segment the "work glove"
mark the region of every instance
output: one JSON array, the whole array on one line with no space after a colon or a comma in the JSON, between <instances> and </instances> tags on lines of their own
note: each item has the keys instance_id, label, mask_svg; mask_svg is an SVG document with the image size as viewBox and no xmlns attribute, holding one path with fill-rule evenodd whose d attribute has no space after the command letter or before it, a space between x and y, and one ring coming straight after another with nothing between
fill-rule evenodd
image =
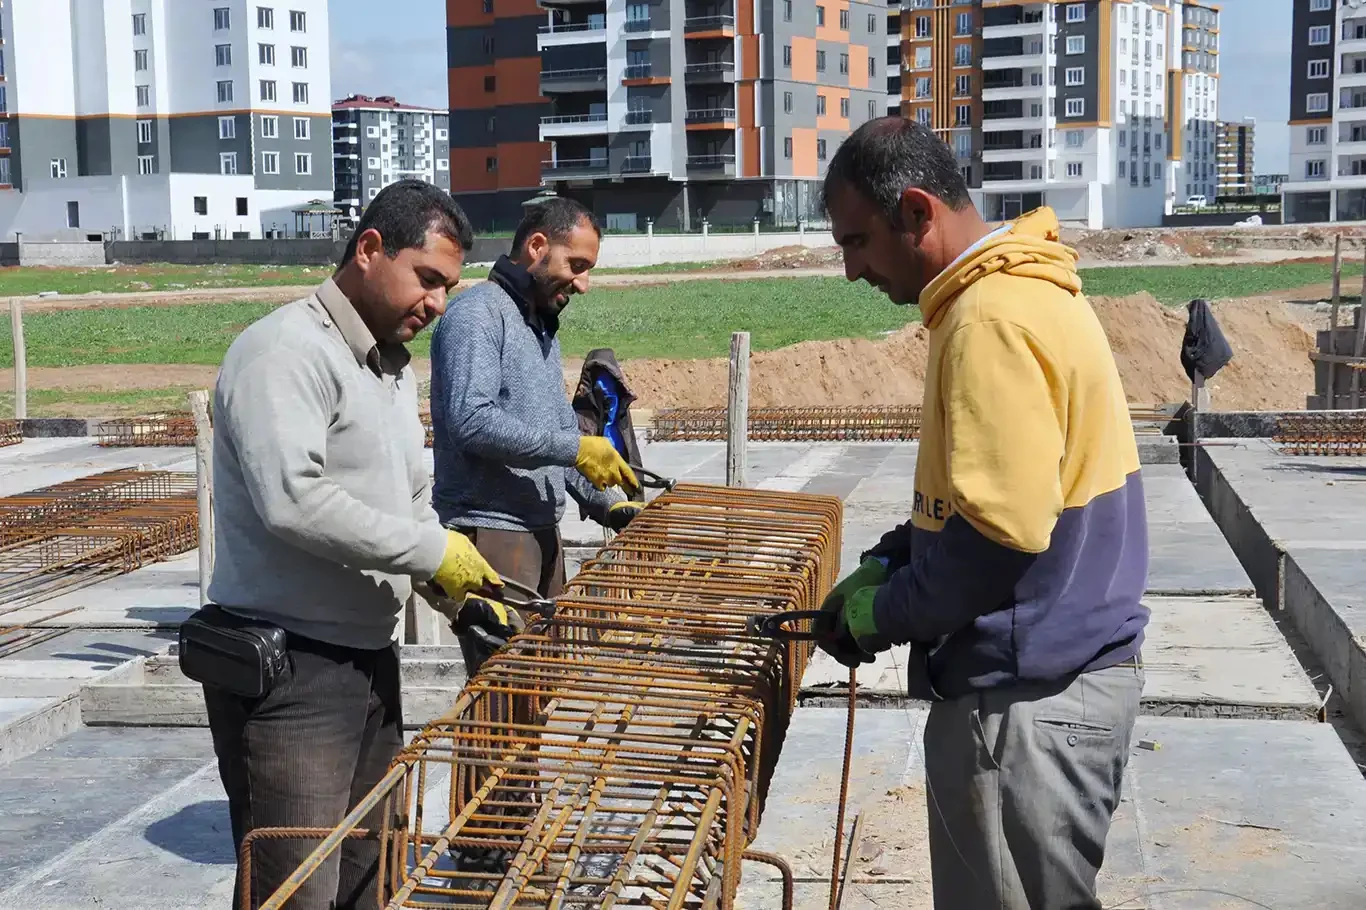
<instances>
[{"instance_id":1,"label":"work glove","mask_svg":"<svg viewBox=\"0 0 1366 910\"><path fill-rule=\"evenodd\" d=\"M468 537L455 531L447 530L447 546L442 561L432 579L446 597L458 603L464 600L467 595L476 592L492 592L501 588L503 583L500 577L481 555Z\"/></svg>"},{"instance_id":2,"label":"work glove","mask_svg":"<svg viewBox=\"0 0 1366 910\"><path fill-rule=\"evenodd\" d=\"M490 598L471 596L466 599L454 618L452 628L458 633L466 633L477 627L486 631L495 638L505 642L515 634L525 630L525 622L518 611Z\"/></svg>"},{"instance_id":3,"label":"work glove","mask_svg":"<svg viewBox=\"0 0 1366 910\"><path fill-rule=\"evenodd\" d=\"M612 530L618 532L622 531L641 511L643 504L632 500L626 500L612 504L609 508L606 519L606 526Z\"/></svg>"},{"instance_id":4,"label":"work glove","mask_svg":"<svg viewBox=\"0 0 1366 910\"><path fill-rule=\"evenodd\" d=\"M600 436L585 435L581 437L574 467L595 487L600 490L618 485L629 492L638 488L639 484L633 471L608 439Z\"/></svg>"},{"instance_id":5,"label":"work glove","mask_svg":"<svg viewBox=\"0 0 1366 910\"><path fill-rule=\"evenodd\" d=\"M873 592L887 580L887 570L880 560L871 557L864 560L856 570L833 588L822 603L821 610L836 615L830 632L817 642L819 648L827 653L844 666L855 667L873 660L873 655L862 647L851 632L846 617L847 606L857 595L864 591Z\"/></svg>"}]
</instances>

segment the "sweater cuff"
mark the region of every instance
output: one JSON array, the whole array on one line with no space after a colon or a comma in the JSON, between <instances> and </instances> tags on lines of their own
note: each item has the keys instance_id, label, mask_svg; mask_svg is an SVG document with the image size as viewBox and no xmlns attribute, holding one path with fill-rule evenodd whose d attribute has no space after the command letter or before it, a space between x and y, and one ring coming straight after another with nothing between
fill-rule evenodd
<instances>
[{"instance_id":1,"label":"sweater cuff","mask_svg":"<svg viewBox=\"0 0 1366 910\"><path fill-rule=\"evenodd\" d=\"M573 467L578 459L581 434L576 431L563 431L554 433L551 452L552 463L566 467Z\"/></svg>"},{"instance_id":2,"label":"sweater cuff","mask_svg":"<svg viewBox=\"0 0 1366 910\"><path fill-rule=\"evenodd\" d=\"M444 558L448 543L448 530L438 523L427 524L423 522L418 545L414 555L415 566L411 576L421 581L428 581L434 577Z\"/></svg>"}]
</instances>

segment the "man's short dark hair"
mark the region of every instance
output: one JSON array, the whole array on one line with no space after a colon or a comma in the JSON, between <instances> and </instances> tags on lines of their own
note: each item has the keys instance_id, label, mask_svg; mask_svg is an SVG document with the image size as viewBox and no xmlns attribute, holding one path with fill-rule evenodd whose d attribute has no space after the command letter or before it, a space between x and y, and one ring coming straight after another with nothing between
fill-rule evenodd
<instances>
[{"instance_id":1,"label":"man's short dark hair","mask_svg":"<svg viewBox=\"0 0 1366 910\"><path fill-rule=\"evenodd\" d=\"M601 225L592 211L582 204L571 198L556 196L528 208L514 235L511 249L514 256L519 253L529 237L536 232L543 233L553 244L567 241L572 231L582 223L587 222L600 239L602 234Z\"/></svg>"},{"instance_id":2,"label":"man's short dark hair","mask_svg":"<svg viewBox=\"0 0 1366 910\"><path fill-rule=\"evenodd\" d=\"M833 189L838 186L849 187L876 205L894 229L904 230L900 211L900 198L906 188L916 187L934 196L956 211L971 204L967 186L958 168L957 162L949 147L926 126L899 116L888 116L866 122L842 143L829 165L823 186L822 204L826 207Z\"/></svg>"},{"instance_id":3,"label":"man's short dark hair","mask_svg":"<svg viewBox=\"0 0 1366 910\"><path fill-rule=\"evenodd\" d=\"M403 179L383 188L369 204L362 215L347 246L341 264L346 265L354 258L359 236L371 227L380 233L386 257L393 258L406 249L419 249L425 246L428 234L433 231L457 243L464 252L472 250L474 237L471 223L459 205L447 191L418 179Z\"/></svg>"}]
</instances>

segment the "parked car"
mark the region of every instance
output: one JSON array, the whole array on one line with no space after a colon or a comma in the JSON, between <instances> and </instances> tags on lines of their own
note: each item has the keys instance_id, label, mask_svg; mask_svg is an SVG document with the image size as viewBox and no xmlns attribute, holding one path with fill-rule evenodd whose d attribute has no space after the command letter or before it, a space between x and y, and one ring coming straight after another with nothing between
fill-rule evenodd
<instances>
[{"instance_id":1,"label":"parked car","mask_svg":"<svg viewBox=\"0 0 1366 910\"><path fill-rule=\"evenodd\" d=\"M1190 208L1201 209L1208 206L1208 201L1206 196L1202 195L1191 195L1186 201L1185 205Z\"/></svg>"}]
</instances>

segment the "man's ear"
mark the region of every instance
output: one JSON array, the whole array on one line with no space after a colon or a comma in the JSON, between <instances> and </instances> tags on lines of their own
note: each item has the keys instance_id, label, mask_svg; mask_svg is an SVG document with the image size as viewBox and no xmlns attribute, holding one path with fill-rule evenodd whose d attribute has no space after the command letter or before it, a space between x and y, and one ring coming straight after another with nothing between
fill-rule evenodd
<instances>
[{"instance_id":1,"label":"man's ear","mask_svg":"<svg viewBox=\"0 0 1366 910\"><path fill-rule=\"evenodd\" d=\"M913 187L908 187L901 193L899 209L903 232L912 234L919 240L933 221L934 213L932 198L923 190Z\"/></svg>"},{"instance_id":2,"label":"man's ear","mask_svg":"<svg viewBox=\"0 0 1366 910\"><path fill-rule=\"evenodd\" d=\"M354 259L359 269L363 272L367 271L374 263L375 257L384 255L383 238L375 228L368 228L358 237Z\"/></svg>"}]
</instances>

